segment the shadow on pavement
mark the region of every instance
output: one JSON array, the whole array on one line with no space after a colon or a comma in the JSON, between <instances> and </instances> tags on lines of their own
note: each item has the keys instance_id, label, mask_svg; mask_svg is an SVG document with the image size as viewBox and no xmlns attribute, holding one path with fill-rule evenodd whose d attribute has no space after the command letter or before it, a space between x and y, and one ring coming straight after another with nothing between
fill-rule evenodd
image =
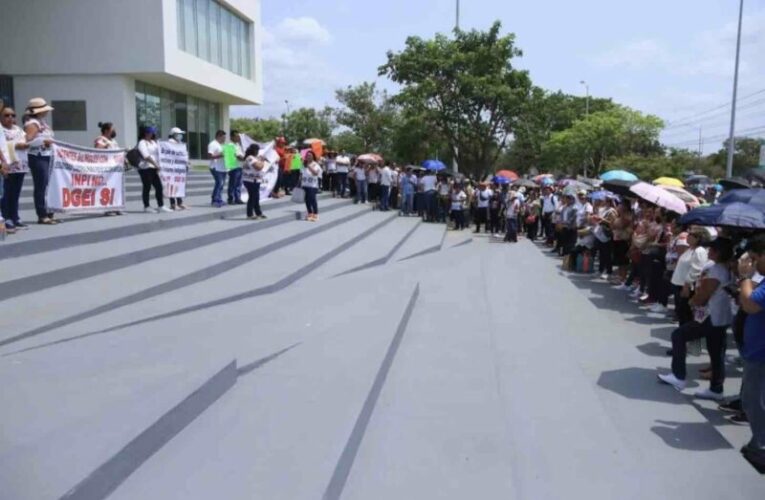
<instances>
[{"instance_id":1,"label":"shadow on pavement","mask_svg":"<svg viewBox=\"0 0 765 500\"><path fill-rule=\"evenodd\" d=\"M711 423L706 422L700 423L689 423L658 420L659 425L651 427L651 431L658 436L669 446L678 449L697 451L709 451L733 448L730 444L714 427Z\"/></svg>"},{"instance_id":2,"label":"shadow on pavement","mask_svg":"<svg viewBox=\"0 0 765 500\"><path fill-rule=\"evenodd\" d=\"M661 358L670 359L666 353L668 348L668 346L660 344L659 342L649 342L635 347L640 351L640 352L648 356L656 357Z\"/></svg>"},{"instance_id":3,"label":"shadow on pavement","mask_svg":"<svg viewBox=\"0 0 765 500\"><path fill-rule=\"evenodd\" d=\"M687 404L687 399L671 387L658 383L655 370L644 368L632 367L602 372L597 382L599 386L629 399L649 401L672 404Z\"/></svg>"}]
</instances>

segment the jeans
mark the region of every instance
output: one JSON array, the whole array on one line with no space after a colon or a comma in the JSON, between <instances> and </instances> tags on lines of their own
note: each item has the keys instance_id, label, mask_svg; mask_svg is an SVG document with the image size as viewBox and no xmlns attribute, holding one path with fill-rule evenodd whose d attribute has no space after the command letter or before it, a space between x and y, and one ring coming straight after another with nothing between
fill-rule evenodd
<instances>
[{"instance_id":1,"label":"jeans","mask_svg":"<svg viewBox=\"0 0 765 500\"><path fill-rule=\"evenodd\" d=\"M674 291L675 303L675 310L679 326L681 326L692 321L693 319L693 315L691 307L689 303L689 297L682 297L681 294L683 286L672 285Z\"/></svg>"},{"instance_id":2,"label":"jeans","mask_svg":"<svg viewBox=\"0 0 765 500\"><path fill-rule=\"evenodd\" d=\"M391 208L396 209L398 208L398 194L399 189L395 186L391 186L390 190L389 203Z\"/></svg>"},{"instance_id":3,"label":"jeans","mask_svg":"<svg viewBox=\"0 0 765 500\"><path fill-rule=\"evenodd\" d=\"M456 231L457 230L463 230L466 226L465 221L464 210L460 209L451 210L451 217L454 221Z\"/></svg>"},{"instance_id":4,"label":"jeans","mask_svg":"<svg viewBox=\"0 0 765 500\"><path fill-rule=\"evenodd\" d=\"M261 216L263 215L260 206L260 183L244 182L244 185L248 193L248 198L246 212L248 217L252 217L254 215Z\"/></svg>"},{"instance_id":5,"label":"jeans","mask_svg":"<svg viewBox=\"0 0 765 500\"><path fill-rule=\"evenodd\" d=\"M437 199L435 190L431 190L424 193L424 203L426 210L425 218L427 222L432 222L436 221L437 213Z\"/></svg>"},{"instance_id":6,"label":"jeans","mask_svg":"<svg viewBox=\"0 0 765 500\"><path fill-rule=\"evenodd\" d=\"M318 189L314 187L305 187L303 188L305 195L305 203L307 210L308 214L318 214L317 193Z\"/></svg>"},{"instance_id":7,"label":"jeans","mask_svg":"<svg viewBox=\"0 0 765 500\"><path fill-rule=\"evenodd\" d=\"M476 233L480 233L482 223L483 224L488 226L488 211L488 207L476 207L475 215ZM487 226L486 228L488 230Z\"/></svg>"},{"instance_id":8,"label":"jeans","mask_svg":"<svg viewBox=\"0 0 765 500\"><path fill-rule=\"evenodd\" d=\"M157 206L162 208L163 204L163 190L161 181L156 168L146 168L144 169L139 169L138 172L142 182L142 199L144 208L148 208L150 205L149 198L150 200L150 193L152 186L154 187Z\"/></svg>"},{"instance_id":9,"label":"jeans","mask_svg":"<svg viewBox=\"0 0 765 500\"><path fill-rule=\"evenodd\" d=\"M752 437L746 447L751 459L765 465L765 362L745 361L741 395L743 409L749 421L752 433Z\"/></svg>"},{"instance_id":10,"label":"jeans","mask_svg":"<svg viewBox=\"0 0 765 500\"><path fill-rule=\"evenodd\" d=\"M223 203L222 194L226 176L226 172L222 172L212 169L210 171L213 177L215 182L211 198L212 203Z\"/></svg>"},{"instance_id":11,"label":"jeans","mask_svg":"<svg viewBox=\"0 0 765 500\"><path fill-rule=\"evenodd\" d=\"M38 219L48 218L50 214L47 207L46 198L46 192L49 180L50 172L50 157L30 154L28 158L29 169L33 180L34 190L33 194L35 209Z\"/></svg>"},{"instance_id":12,"label":"jeans","mask_svg":"<svg viewBox=\"0 0 765 500\"><path fill-rule=\"evenodd\" d=\"M495 209L489 208L489 232L493 234L499 233L500 229L500 208L493 208Z\"/></svg>"},{"instance_id":13,"label":"jeans","mask_svg":"<svg viewBox=\"0 0 765 500\"><path fill-rule=\"evenodd\" d=\"M242 168L238 168L228 171L228 203L231 204L241 202Z\"/></svg>"},{"instance_id":14,"label":"jeans","mask_svg":"<svg viewBox=\"0 0 765 500\"><path fill-rule=\"evenodd\" d=\"M725 365L724 358L726 346L726 336L727 326L714 327L709 317L701 324L694 321L686 324L674 330L672 334L672 372L680 380L686 380L686 342L705 337L712 368L712 374L710 384L711 391L722 394L725 375Z\"/></svg>"},{"instance_id":15,"label":"jeans","mask_svg":"<svg viewBox=\"0 0 765 500\"><path fill-rule=\"evenodd\" d=\"M390 186L384 185L380 185L380 211L388 211L389 209Z\"/></svg>"},{"instance_id":16,"label":"jeans","mask_svg":"<svg viewBox=\"0 0 765 500\"><path fill-rule=\"evenodd\" d=\"M336 177L334 187L336 193L342 197L344 197L347 189L347 178L348 174L343 172L335 173Z\"/></svg>"},{"instance_id":17,"label":"jeans","mask_svg":"<svg viewBox=\"0 0 765 500\"><path fill-rule=\"evenodd\" d=\"M506 226L507 230L506 235L504 240L510 242L517 242L518 230L518 221L516 217L506 218Z\"/></svg>"},{"instance_id":18,"label":"jeans","mask_svg":"<svg viewBox=\"0 0 765 500\"><path fill-rule=\"evenodd\" d=\"M356 179L356 191L354 203L360 203L358 202L367 203L367 182L364 180L360 180Z\"/></svg>"},{"instance_id":19,"label":"jeans","mask_svg":"<svg viewBox=\"0 0 765 500\"><path fill-rule=\"evenodd\" d=\"M605 273L610 276L613 272L612 258L613 252L613 242L609 240L605 242L596 239L595 246L599 258L598 271L601 274Z\"/></svg>"},{"instance_id":20,"label":"jeans","mask_svg":"<svg viewBox=\"0 0 765 500\"><path fill-rule=\"evenodd\" d=\"M404 192L402 199L402 210L403 214L408 216L409 214L413 213L414 209L414 202L415 192Z\"/></svg>"},{"instance_id":21,"label":"jeans","mask_svg":"<svg viewBox=\"0 0 765 500\"><path fill-rule=\"evenodd\" d=\"M4 191L1 204L3 218L15 224L20 222L19 211L19 200L23 184L25 173L13 173L8 175L4 180Z\"/></svg>"},{"instance_id":22,"label":"jeans","mask_svg":"<svg viewBox=\"0 0 765 500\"><path fill-rule=\"evenodd\" d=\"M542 213L542 220L541 227L542 231L547 243L550 244L553 242L554 236L554 229L552 219L553 212Z\"/></svg>"}]
</instances>

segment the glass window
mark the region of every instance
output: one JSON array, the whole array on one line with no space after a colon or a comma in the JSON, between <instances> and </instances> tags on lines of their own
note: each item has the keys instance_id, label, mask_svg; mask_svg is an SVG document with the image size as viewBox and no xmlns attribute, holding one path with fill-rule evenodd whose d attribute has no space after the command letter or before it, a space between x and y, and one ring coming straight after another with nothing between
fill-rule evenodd
<instances>
[{"instance_id":1,"label":"glass window","mask_svg":"<svg viewBox=\"0 0 765 500\"><path fill-rule=\"evenodd\" d=\"M208 144L214 138L217 131L221 129L220 125L219 112L219 105L216 103L211 103L210 105L208 121L208 134L210 138Z\"/></svg>"},{"instance_id":2,"label":"glass window","mask_svg":"<svg viewBox=\"0 0 765 500\"><path fill-rule=\"evenodd\" d=\"M139 128L143 125L147 124L146 108L146 104L145 85L141 82L136 82L136 90L135 94L136 104L136 114L137 124Z\"/></svg>"},{"instance_id":3,"label":"glass window","mask_svg":"<svg viewBox=\"0 0 765 500\"><path fill-rule=\"evenodd\" d=\"M183 130L188 132L187 105L187 96L179 93L175 93L175 126L177 126Z\"/></svg>"},{"instance_id":4,"label":"glass window","mask_svg":"<svg viewBox=\"0 0 765 500\"><path fill-rule=\"evenodd\" d=\"M146 124L160 128L159 129L159 135L161 136L163 132L161 128L161 106L160 89L150 85L145 85L146 99L145 103L146 109L145 115L146 117Z\"/></svg>"},{"instance_id":5,"label":"glass window","mask_svg":"<svg viewBox=\"0 0 765 500\"><path fill-rule=\"evenodd\" d=\"M209 61L209 38L208 31L209 27L208 19L209 21L208 8L209 0L196 0L197 14L198 53L198 56L203 59Z\"/></svg>"},{"instance_id":6,"label":"glass window","mask_svg":"<svg viewBox=\"0 0 765 500\"><path fill-rule=\"evenodd\" d=\"M241 39L242 51L242 58L243 70L241 74L248 79L251 78L251 56L250 49L251 51L250 32L250 27L249 23L243 23L243 30Z\"/></svg>"},{"instance_id":7,"label":"glass window","mask_svg":"<svg viewBox=\"0 0 765 500\"><path fill-rule=\"evenodd\" d=\"M242 23L240 19L232 16L232 71L237 74L241 74L241 46L240 42L241 38L241 27Z\"/></svg>"},{"instance_id":8,"label":"glass window","mask_svg":"<svg viewBox=\"0 0 765 500\"><path fill-rule=\"evenodd\" d=\"M198 55L197 43L197 36L195 8L195 0L184 0L184 10L183 14L184 20L184 29L185 51L186 51L194 55Z\"/></svg>"},{"instance_id":9,"label":"glass window","mask_svg":"<svg viewBox=\"0 0 765 500\"><path fill-rule=\"evenodd\" d=\"M161 117L160 128L163 133L162 138L167 137L171 128L176 126L175 93L166 89L162 89L161 94Z\"/></svg>"},{"instance_id":10,"label":"glass window","mask_svg":"<svg viewBox=\"0 0 765 500\"><path fill-rule=\"evenodd\" d=\"M209 121L209 112L210 102L200 99L198 103L198 129L200 152L205 150L211 139L208 134L207 125Z\"/></svg>"},{"instance_id":11,"label":"glass window","mask_svg":"<svg viewBox=\"0 0 765 500\"><path fill-rule=\"evenodd\" d=\"M220 44L220 26L221 6L216 2L210 0L210 10L209 14L210 20L210 50L211 56L209 60L214 64L219 66L221 65Z\"/></svg>"},{"instance_id":12,"label":"glass window","mask_svg":"<svg viewBox=\"0 0 765 500\"><path fill-rule=\"evenodd\" d=\"M231 65L231 31L230 14L227 10L223 9L221 11L221 38L222 62L221 66L230 71Z\"/></svg>"},{"instance_id":13,"label":"glass window","mask_svg":"<svg viewBox=\"0 0 765 500\"><path fill-rule=\"evenodd\" d=\"M201 158L200 154L201 150L199 140L198 115L198 102L197 98L189 96L187 100L187 118L188 122L187 135L187 143L188 141L190 155L195 158Z\"/></svg>"},{"instance_id":14,"label":"glass window","mask_svg":"<svg viewBox=\"0 0 765 500\"><path fill-rule=\"evenodd\" d=\"M54 130L67 131L87 131L86 107L86 103L83 99L78 101L52 101L50 105L55 109L52 113L52 125Z\"/></svg>"}]
</instances>

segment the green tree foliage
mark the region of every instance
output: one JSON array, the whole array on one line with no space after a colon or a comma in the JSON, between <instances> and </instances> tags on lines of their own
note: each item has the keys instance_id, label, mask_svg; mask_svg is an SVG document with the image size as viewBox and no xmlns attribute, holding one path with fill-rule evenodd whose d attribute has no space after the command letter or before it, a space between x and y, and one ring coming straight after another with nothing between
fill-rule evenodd
<instances>
[{"instance_id":1,"label":"green tree foliage","mask_svg":"<svg viewBox=\"0 0 765 500\"><path fill-rule=\"evenodd\" d=\"M619 106L607 111L592 113L583 119L575 120L571 127L562 131L553 133L543 147L543 167L547 170L558 170L573 174L579 172L582 165L587 166L587 175L594 176L602 172L604 166L613 158L633 155L646 157L659 155L664 151L658 140L659 133L664 124L660 118Z\"/></svg>"},{"instance_id":2,"label":"green tree foliage","mask_svg":"<svg viewBox=\"0 0 765 500\"><path fill-rule=\"evenodd\" d=\"M333 136L329 142L329 147L337 151L344 151L353 154L362 154L365 149L363 140L353 132L349 130L344 130Z\"/></svg>"},{"instance_id":3,"label":"green tree foliage","mask_svg":"<svg viewBox=\"0 0 765 500\"><path fill-rule=\"evenodd\" d=\"M265 142L270 141L283 133L283 125L281 121L275 118L260 119L244 118L236 118L231 120L231 129L237 130L246 134L255 140L261 142Z\"/></svg>"},{"instance_id":4,"label":"green tree foliage","mask_svg":"<svg viewBox=\"0 0 765 500\"><path fill-rule=\"evenodd\" d=\"M306 139L313 138L317 138L328 141L336 127L334 119L334 110L328 106L321 110L306 107L297 109L286 115L283 115L284 129L286 138L290 142L296 141L301 142Z\"/></svg>"},{"instance_id":5,"label":"green tree foliage","mask_svg":"<svg viewBox=\"0 0 765 500\"><path fill-rule=\"evenodd\" d=\"M365 82L355 87L336 90L336 98L343 107L336 111L337 124L347 127L362 141L362 149L367 152L384 152L389 149L393 126L397 119L397 111L386 92L378 91L374 83Z\"/></svg>"},{"instance_id":6,"label":"green tree foliage","mask_svg":"<svg viewBox=\"0 0 765 500\"><path fill-rule=\"evenodd\" d=\"M527 72L515 69L512 60L523 55L515 45L514 34L500 35L501 23L495 22L488 31L455 31L453 38L440 34L428 41L419 37L409 37L401 53L387 52L387 63L379 67L379 72L402 86L402 91L393 98L395 102L423 117L452 145L458 147L458 158L461 169L477 174L484 173L491 168L508 141L531 89L531 82Z\"/></svg>"},{"instance_id":7,"label":"green tree foliage","mask_svg":"<svg viewBox=\"0 0 765 500\"><path fill-rule=\"evenodd\" d=\"M736 137L734 145L733 176L739 176L744 174L747 170L758 166L762 139L745 137ZM723 169L723 177L727 161L727 152L729 141L727 138L723 144L721 149L710 157L712 164Z\"/></svg>"}]
</instances>

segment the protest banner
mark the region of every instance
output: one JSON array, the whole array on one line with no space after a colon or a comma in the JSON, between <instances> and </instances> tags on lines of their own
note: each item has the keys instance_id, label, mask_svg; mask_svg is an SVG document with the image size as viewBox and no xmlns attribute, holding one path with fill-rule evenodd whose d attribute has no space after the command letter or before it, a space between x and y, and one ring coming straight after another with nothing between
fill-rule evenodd
<instances>
[{"instance_id":1,"label":"protest banner","mask_svg":"<svg viewBox=\"0 0 765 500\"><path fill-rule=\"evenodd\" d=\"M159 174L163 188L163 194L168 197L175 198L181 198L185 197L188 162L188 152L185 144L166 141L159 141L159 163L160 167Z\"/></svg>"},{"instance_id":2,"label":"protest banner","mask_svg":"<svg viewBox=\"0 0 765 500\"><path fill-rule=\"evenodd\" d=\"M274 140L267 143L257 143L245 134L240 134L241 144L244 151L248 149L251 144L257 144L260 148L258 156L264 160L266 165L261 172L260 185L260 201L263 202L269 199L270 195L274 189L278 180L278 169L279 155L276 151L276 144ZM247 202L248 195L245 189L241 196L242 201ZM242 180L249 181L246 178Z\"/></svg>"},{"instance_id":3,"label":"protest banner","mask_svg":"<svg viewBox=\"0 0 765 500\"><path fill-rule=\"evenodd\" d=\"M55 142L52 149L51 166L51 173L46 195L48 208L55 212L101 212L119 210L125 208L124 179L125 169L124 165L126 150L110 150L86 148L59 142Z\"/></svg>"},{"instance_id":4,"label":"protest banner","mask_svg":"<svg viewBox=\"0 0 765 500\"><path fill-rule=\"evenodd\" d=\"M222 146L222 150L223 154L224 164L227 171L233 170L239 167L238 160L236 156L236 146L231 143L227 143Z\"/></svg>"}]
</instances>

